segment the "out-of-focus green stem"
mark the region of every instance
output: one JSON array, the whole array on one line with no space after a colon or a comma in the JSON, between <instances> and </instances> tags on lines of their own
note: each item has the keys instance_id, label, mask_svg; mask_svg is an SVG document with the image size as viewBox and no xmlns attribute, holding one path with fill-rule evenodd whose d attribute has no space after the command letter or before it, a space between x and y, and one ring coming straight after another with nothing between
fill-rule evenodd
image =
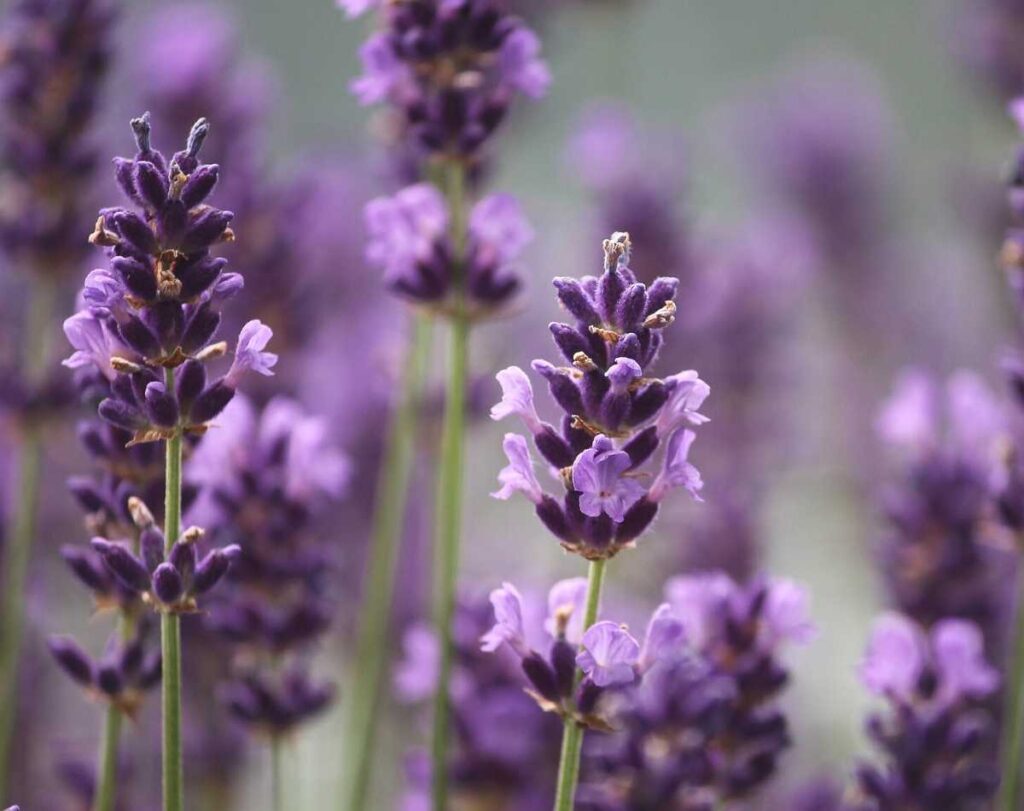
<instances>
[{"instance_id":1,"label":"out-of-focus green stem","mask_svg":"<svg viewBox=\"0 0 1024 811\"><path fill-rule=\"evenodd\" d=\"M112 703L108 706L105 716L101 739L99 758L96 780L96 790L92 807L93 811L113 811L116 801L119 758L119 747L123 717L123 711ZM119 622L122 641L129 642L134 632L134 622L130 614L123 614Z\"/></svg>"},{"instance_id":2,"label":"out-of-focus green stem","mask_svg":"<svg viewBox=\"0 0 1024 811\"><path fill-rule=\"evenodd\" d=\"M583 737L583 729L575 719L567 717L564 723L563 737L558 774L554 811L572 811L579 774L581 752ZM597 618L603 585L606 564L606 560L596 560L589 563L588 587L583 626L584 631L594 624ZM576 682L580 681L580 675L577 671Z\"/></svg>"},{"instance_id":3,"label":"out-of-focus green stem","mask_svg":"<svg viewBox=\"0 0 1024 811\"><path fill-rule=\"evenodd\" d=\"M343 794L342 811L363 811L372 781L375 743L381 694L387 680L388 634L395 582L397 557L405 518L408 489L414 456L418 409L422 396L429 355L431 320L426 314L417 314L406 351L406 361L401 370L402 389L393 410L386 451L378 481L361 625L351 672L344 743L347 774Z\"/></svg>"},{"instance_id":4,"label":"out-of-focus green stem","mask_svg":"<svg viewBox=\"0 0 1024 811\"><path fill-rule=\"evenodd\" d=\"M116 705L110 704L107 709L102 733L97 787L93 803L93 811L112 811L116 800L117 788L118 753L122 719L122 712Z\"/></svg>"},{"instance_id":5,"label":"out-of-focus green stem","mask_svg":"<svg viewBox=\"0 0 1024 811\"><path fill-rule=\"evenodd\" d=\"M1013 651L1006 680L1005 708L1001 747L1001 783L998 807L1002 811L1020 811L1022 745L1024 745L1024 556L1018 554L1017 570L1016 618L1011 630Z\"/></svg>"},{"instance_id":6,"label":"out-of-focus green stem","mask_svg":"<svg viewBox=\"0 0 1024 811\"><path fill-rule=\"evenodd\" d=\"M39 487L42 465L44 427L37 423L31 422L25 426L20 447L17 494L2 560L2 592L0 596L0 806L6 797L12 738L17 710L16 690L24 619L25 583L37 522ZM55 288L51 280L33 276L29 292L29 310L26 322L22 368L26 380L31 386L44 380L48 368L51 321L54 309Z\"/></svg>"},{"instance_id":7,"label":"out-of-focus green stem","mask_svg":"<svg viewBox=\"0 0 1024 811\"><path fill-rule=\"evenodd\" d=\"M163 740L163 795L164 811L183 811L183 771L181 741L181 654L180 619L177 614L164 613L161 618L161 632L163 667L162 690ZM181 510L182 437L179 429L166 443L165 520L165 540L167 554L180 534ZM175 374L171 367L165 370L165 383L168 391L174 391Z\"/></svg>"},{"instance_id":8,"label":"out-of-focus green stem","mask_svg":"<svg viewBox=\"0 0 1024 811\"><path fill-rule=\"evenodd\" d=\"M451 236L458 273L454 281L455 298L450 323L450 349L435 509L434 577L435 627L440 646L438 681L435 695L432 740L432 811L447 811L447 758L450 730L449 684L453 657L452 622L456 598L461 526L465 432L466 389L468 372L468 338L470 326L462 291L461 264L464 258L466 239L465 169L460 162L452 161L446 165L444 188L448 202Z\"/></svg>"},{"instance_id":9,"label":"out-of-focus green stem","mask_svg":"<svg viewBox=\"0 0 1024 811\"><path fill-rule=\"evenodd\" d=\"M273 735L271 742L272 811L284 811L285 806L284 799L283 761L283 742L280 735Z\"/></svg>"}]
</instances>

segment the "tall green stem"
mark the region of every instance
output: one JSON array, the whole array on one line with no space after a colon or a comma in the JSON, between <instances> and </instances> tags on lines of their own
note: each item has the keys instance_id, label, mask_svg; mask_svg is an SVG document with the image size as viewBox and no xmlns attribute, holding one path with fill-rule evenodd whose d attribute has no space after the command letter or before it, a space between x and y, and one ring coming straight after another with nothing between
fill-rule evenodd
<instances>
[{"instance_id":1,"label":"tall green stem","mask_svg":"<svg viewBox=\"0 0 1024 811\"><path fill-rule=\"evenodd\" d=\"M93 803L93 811L112 811L115 804L117 788L118 751L122 721L122 712L116 705L109 704L106 711L101 743L97 788Z\"/></svg>"},{"instance_id":2,"label":"tall green stem","mask_svg":"<svg viewBox=\"0 0 1024 811\"><path fill-rule=\"evenodd\" d=\"M434 571L435 626L440 644L440 657L434 705L432 744L432 811L447 811L447 758L450 730L449 705L449 685L453 656L452 621L456 599L461 523L465 434L465 397L468 369L468 338L470 327L462 292L464 281L460 272L455 280L456 297L450 322L450 350L435 510ZM464 167L452 161L445 169L445 190L449 208L451 237L457 265L463 262L466 238L465 184Z\"/></svg>"},{"instance_id":3,"label":"tall green stem","mask_svg":"<svg viewBox=\"0 0 1024 811\"><path fill-rule=\"evenodd\" d=\"M272 811L284 811L285 806L284 799L283 756L283 742L280 735L274 735L271 740L271 770L272 792Z\"/></svg>"},{"instance_id":4,"label":"tall green stem","mask_svg":"<svg viewBox=\"0 0 1024 811\"><path fill-rule=\"evenodd\" d=\"M163 738L163 797L164 811L183 811L183 771L181 741L181 656L180 619L177 614L164 613L161 618L161 631L163 666L162 690ZM165 525L166 552L168 553L180 534L182 441L181 434L179 430L166 442ZM168 368L165 372L165 381L168 391L174 391L174 369Z\"/></svg>"},{"instance_id":5,"label":"tall green stem","mask_svg":"<svg viewBox=\"0 0 1024 811\"><path fill-rule=\"evenodd\" d=\"M1012 628L1013 638L1013 652L1006 682L1008 690L1005 696L1005 708L1001 750L1001 770L1002 780L998 807L1003 811L1019 811L1022 746L1024 742L1024 560L1019 557L1017 567L1017 602L1015 623Z\"/></svg>"},{"instance_id":6,"label":"tall green stem","mask_svg":"<svg viewBox=\"0 0 1024 811\"><path fill-rule=\"evenodd\" d=\"M378 712L382 690L387 680L388 633L394 590L397 558L406 511L406 503L414 454L418 406L422 396L429 354L431 323L429 316L421 314L416 316L406 353L407 361L401 371L402 389L392 414L388 443L377 486L363 613L350 681L344 753L347 766L343 810L360 811L365 807L372 776Z\"/></svg>"},{"instance_id":7,"label":"tall green stem","mask_svg":"<svg viewBox=\"0 0 1024 811\"><path fill-rule=\"evenodd\" d=\"M572 717L567 717L564 722L563 737L558 774L554 811L572 811L579 776L580 760L583 737L583 729ZM588 587L583 626L584 631L596 622L600 603L606 564L605 560L590 561L588 576ZM577 671L576 682L580 681L580 675Z\"/></svg>"},{"instance_id":8,"label":"tall green stem","mask_svg":"<svg viewBox=\"0 0 1024 811\"><path fill-rule=\"evenodd\" d=\"M95 796L93 800L92 811L113 811L116 804L119 748L123 716L122 710L111 703L106 710L101 739ZM120 619L120 629L122 640L129 641L133 635L134 623L130 615L124 614Z\"/></svg>"},{"instance_id":9,"label":"tall green stem","mask_svg":"<svg viewBox=\"0 0 1024 811\"><path fill-rule=\"evenodd\" d=\"M43 447L44 427L29 421L24 430L20 451L18 491L2 561L2 585L0 613L0 806L6 796L11 744L17 709L16 690L23 628L25 582L36 528ZM50 323L54 308L55 288L50 280L33 277L29 293L29 310L25 331L22 368L26 381L33 385L44 381L48 367Z\"/></svg>"}]
</instances>

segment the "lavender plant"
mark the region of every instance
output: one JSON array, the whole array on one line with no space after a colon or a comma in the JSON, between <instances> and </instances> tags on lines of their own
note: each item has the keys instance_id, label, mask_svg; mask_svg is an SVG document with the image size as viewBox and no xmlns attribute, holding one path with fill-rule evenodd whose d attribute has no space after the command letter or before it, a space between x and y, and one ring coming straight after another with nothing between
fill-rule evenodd
<instances>
[{"instance_id":1,"label":"lavender plant","mask_svg":"<svg viewBox=\"0 0 1024 811\"><path fill-rule=\"evenodd\" d=\"M231 366L222 377L209 381L205 365L227 354L227 343L214 341L224 302L243 286L240 275L225 270L226 261L210 254L214 246L233 239L231 214L206 203L218 180L218 166L201 163L198 156L210 126L204 118L195 123L184 148L168 160L152 146L148 115L131 121L138 150L134 159L115 159L116 180L134 208L117 207L102 209L90 241L107 249L110 267L89 274L82 296L93 319L70 318L64 329L75 351L67 363L73 366L95 365L103 374L114 372L109 395L98 404L99 417L131 434L130 444L164 441L166 454L163 531L145 510L135 519L141 530L138 553L125 544L96 538L92 546L123 586L137 593L161 615L163 674L163 791L165 811L182 811L180 615L196 611L197 601L221 579L240 550L235 546L212 550L200 560L195 549L203 530L196 528L181 529L182 451L185 437L201 436L229 403L246 372L270 375L278 357L265 350L272 331L256 320L242 327Z\"/></svg>"},{"instance_id":2,"label":"lavender plant","mask_svg":"<svg viewBox=\"0 0 1024 811\"><path fill-rule=\"evenodd\" d=\"M518 281L507 270L508 261L521 247L523 229L516 227L506 235L501 229L518 221L507 198L488 198L470 207L469 181L478 179L492 139L516 94L540 98L549 84L548 70L539 57L540 41L526 25L493 0L417 0L402 4L344 0L338 3L352 17L374 8L379 11L381 27L360 49L364 72L351 86L362 104L387 103L396 123L396 151L412 168L411 175L432 180L439 192L420 185L403 190L394 199L371 204L366 215L374 240L368 258L384 267L391 286L407 298L445 316L451 327L450 353L435 508L435 623L442 637L432 739L433 809L446 808L449 719L449 679L453 654L451 626L455 610L462 501L462 473L470 323L505 306L518 289ZM359 755L351 759L349 808L363 807L373 741L373 713L384 668L382 645L392 589L397 523L377 524L368 580L379 588L366 610L357 657L363 666L348 737ZM378 500L382 510L402 515L413 418L408 405L395 410L392 446ZM422 319L415 340L427 342Z\"/></svg>"},{"instance_id":3,"label":"lavender plant","mask_svg":"<svg viewBox=\"0 0 1024 811\"><path fill-rule=\"evenodd\" d=\"M637 281L628 265L631 245L628 234L616 233L604 243L604 271L600 277L555 278L560 303L576 321L575 325L553 323L549 329L568 366L557 366L541 359L533 362L533 369L547 380L554 401L565 412L559 429L543 421L536 410L529 377L516 366L498 373L504 396L492 410L494 420L517 415L533 436L535 446L550 466L565 493L559 499L547 493L537 479L525 437L507 433L503 446L510 464L499 473L500 489L493 494L503 500L519 491L534 503L538 517L565 549L590 561L583 625L584 633L596 622L607 560L631 546L650 525L668 491L681 486L697 498L703 484L699 473L687 458L696 434L690 429L708 421L698 410L710 391L694 370L686 371L661 379L648 374L664 341L660 332L674 321L677 279L662 277L647 286ZM567 711L555 808L571 809L577 782L583 729L574 713ZM645 486L642 469L660 448L664 450L661 471Z\"/></svg>"},{"instance_id":4,"label":"lavender plant","mask_svg":"<svg viewBox=\"0 0 1024 811\"><path fill-rule=\"evenodd\" d=\"M95 155L89 137L108 62L114 11L108 0L20 0L6 9L0 33L0 100L5 112L0 134L0 183L4 201L0 209L0 245L6 266L22 275L27 288L28 314L8 313L10 325L20 323L20 359L16 368L6 370L4 400L21 426L18 494L3 554L3 606L0 612L0 799L6 795L11 740L17 703L13 691L17 678L23 616L24 584L36 523L45 420L63 400L62 387L52 376L50 342L47 338L65 283L84 260L88 246L80 236L88 225L83 219L94 175Z\"/></svg>"}]
</instances>

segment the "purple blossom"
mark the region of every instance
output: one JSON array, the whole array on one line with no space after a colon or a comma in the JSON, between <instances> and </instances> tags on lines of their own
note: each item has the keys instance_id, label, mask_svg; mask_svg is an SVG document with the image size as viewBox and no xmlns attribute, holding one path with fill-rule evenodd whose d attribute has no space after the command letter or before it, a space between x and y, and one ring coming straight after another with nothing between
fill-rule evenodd
<instances>
[{"instance_id":1,"label":"purple blossom","mask_svg":"<svg viewBox=\"0 0 1024 811\"><path fill-rule=\"evenodd\" d=\"M481 640L481 649L486 652L493 652L506 643L521 656L528 655L529 648L526 642L523 618L522 597L511 583L504 583L502 588L492 591L490 595L490 601L494 609L495 625Z\"/></svg>"},{"instance_id":2,"label":"purple blossom","mask_svg":"<svg viewBox=\"0 0 1024 811\"><path fill-rule=\"evenodd\" d=\"M624 475L633 465L628 453L615 449L608 437L597 436L592 447L580 454L572 466L572 485L580 494L580 509L586 516L597 517L604 513L616 522L622 522L628 510L645 495L645 488L634 478Z\"/></svg>"},{"instance_id":3,"label":"purple blossom","mask_svg":"<svg viewBox=\"0 0 1024 811\"><path fill-rule=\"evenodd\" d=\"M365 210L368 239L366 253L368 261L383 268L387 280L400 278L412 272L413 265L430 257L435 241L443 237L447 229L448 219L447 208L442 194L432 184L422 183L404 188L391 197L382 197L369 201Z\"/></svg>"},{"instance_id":4,"label":"purple blossom","mask_svg":"<svg viewBox=\"0 0 1024 811\"><path fill-rule=\"evenodd\" d=\"M63 361L63 365L71 369L94 368L108 379L114 379L115 373L110 363L113 357L122 357L129 360L136 360L134 354L124 346L115 336L106 321L87 311L80 311L64 321L63 329L66 337L74 350L73 354Z\"/></svg>"},{"instance_id":5,"label":"purple blossom","mask_svg":"<svg viewBox=\"0 0 1024 811\"><path fill-rule=\"evenodd\" d=\"M540 485L533 471L533 462L525 438L520 435L509 433L504 438L503 447L509 463L499 474L498 478L501 487L490 495L501 500L507 500L516 492L520 492L535 503L540 503L543 493Z\"/></svg>"},{"instance_id":6,"label":"purple blossom","mask_svg":"<svg viewBox=\"0 0 1024 811\"><path fill-rule=\"evenodd\" d=\"M703 482L699 471L688 460L690 448L696 437L695 432L688 430L678 430L668 440L662 470L650 488L649 497L652 502L659 502L671 487L683 487L698 501L702 501L699 494L703 487Z\"/></svg>"},{"instance_id":7,"label":"purple blossom","mask_svg":"<svg viewBox=\"0 0 1024 811\"><path fill-rule=\"evenodd\" d=\"M534 232L527 219L520 202L512 194L490 194L477 202L470 212L468 227L478 263L504 264L514 261L534 239Z\"/></svg>"},{"instance_id":8,"label":"purple blossom","mask_svg":"<svg viewBox=\"0 0 1024 811\"><path fill-rule=\"evenodd\" d=\"M585 601L587 592L587 578L578 577L559 581L550 589L548 597L548 615L544 625L545 630L553 639L563 635L568 642L577 643L582 638Z\"/></svg>"},{"instance_id":9,"label":"purple blossom","mask_svg":"<svg viewBox=\"0 0 1024 811\"><path fill-rule=\"evenodd\" d=\"M890 612L882 615L875 621L865 657L860 666L860 677L869 690L879 695L886 695L905 700L909 698L917 688L926 660L925 644L918 629L911 620L895 612Z\"/></svg>"},{"instance_id":10,"label":"purple blossom","mask_svg":"<svg viewBox=\"0 0 1024 811\"><path fill-rule=\"evenodd\" d=\"M696 371L690 370L666 378L666 385L670 387L670 395L657 422L657 428L660 435L666 436L682 425L699 426L709 421L707 417L701 414L698 410L710 393L710 387L699 378Z\"/></svg>"},{"instance_id":11,"label":"purple blossom","mask_svg":"<svg viewBox=\"0 0 1024 811\"><path fill-rule=\"evenodd\" d=\"M640 645L623 627L612 622L603 621L595 624L586 630L583 636L581 649L576 659L576 663L581 669L597 686L602 687L632 683L636 678L636 669L640 654Z\"/></svg>"},{"instance_id":12,"label":"purple blossom","mask_svg":"<svg viewBox=\"0 0 1024 811\"><path fill-rule=\"evenodd\" d=\"M507 37L502 45L499 58L500 65L506 81L513 87L532 99L542 98L546 94L551 82L551 74L546 64L540 57L541 46L539 38L533 31L525 28L518 28Z\"/></svg>"},{"instance_id":13,"label":"purple blossom","mask_svg":"<svg viewBox=\"0 0 1024 811\"><path fill-rule=\"evenodd\" d=\"M272 329L258 320L251 320L243 326L236 345L235 358L229 371L224 380L230 387L237 387L242 376L248 372L254 372L264 376L272 376L274 367L278 360L278 355L264 350L273 336Z\"/></svg>"},{"instance_id":14,"label":"purple blossom","mask_svg":"<svg viewBox=\"0 0 1024 811\"><path fill-rule=\"evenodd\" d=\"M526 373L517 366L511 366L498 372L496 378L502 389L502 400L491 408L490 414L491 420L500 420L511 415L518 416L532 433L538 433L542 428L542 423L535 409L532 386Z\"/></svg>"},{"instance_id":15,"label":"purple blossom","mask_svg":"<svg viewBox=\"0 0 1024 811\"><path fill-rule=\"evenodd\" d=\"M362 105L372 105L390 99L398 88L409 79L408 67L399 59L387 35L381 32L370 36L360 48L359 53L363 68L363 74L350 82L350 89Z\"/></svg>"},{"instance_id":16,"label":"purple blossom","mask_svg":"<svg viewBox=\"0 0 1024 811\"><path fill-rule=\"evenodd\" d=\"M638 661L638 668L641 673L645 672L656 664L677 654L685 641L685 625L673 615L673 610L670 604L664 603L658 607L648 623Z\"/></svg>"}]
</instances>

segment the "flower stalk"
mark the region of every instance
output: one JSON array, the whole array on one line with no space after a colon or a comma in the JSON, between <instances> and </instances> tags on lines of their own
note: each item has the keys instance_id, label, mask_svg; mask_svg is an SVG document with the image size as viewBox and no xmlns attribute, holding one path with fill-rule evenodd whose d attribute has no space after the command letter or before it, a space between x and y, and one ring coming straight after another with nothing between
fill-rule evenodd
<instances>
[{"instance_id":1,"label":"flower stalk","mask_svg":"<svg viewBox=\"0 0 1024 811\"><path fill-rule=\"evenodd\" d=\"M163 734L163 811L183 811L183 772L181 734L181 660L180 617L177 613L166 612L161 615L161 632L163 663L162 698ZM181 507L182 435L179 427L166 442L165 505L165 554L169 555L180 533ZM165 370L165 384L168 391L174 391L175 373L171 367Z\"/></svg>"},{"instance_id":2,"label":"flower stalk","mask_svg":"<svg viewBox=\"0 0 1024 811\"><path fill-rule=\"evenodd\" d=\"M413 331L406 349L407 362L403 367L403 387L393 413L385 458L380 472L365 590L366 597L354 661L358 664L358 678L352 678L345 741L346 758L350 770L345 784L348 793L347 810L360 811L365 807L372 776L373 757L377 726L375 722L382 689L386 679L389 622L394 592L397 557L405 517L417 426L417 412L426 377L431 333L431 319L422 313L415 317Z\"/></svg>"},{"instance_id":3,"label":"flower stalk","mask_svg":"<svg viewBox=\"0 0 1024 811\"><path fill-rule=\"evenodd\" d=\"M554 807L555 811L572 811L579 774L583 735L584 729L571 714L564 719L563 738L559 766ZM582 631L586 631L596 622L600 604L607 559L598 559L589 562L587 593ZM580 681L581 671L577 668L575 679L577 685Z\"/></svg>"},{"instance_id":4,"label":"flower stalk","mask_svg":"<svg viewBox=\"0 0 1024 811\"><path fill-rule=\"evenodd\" d=\"M465 396L468 372L468 340L470 328L463 296L457 295L450 323L449 362L435 511L436 520L434 566L435 624L440 645L440 658L435 698L432 737L432 806L435 811L444 811L447 806L447 757L450 733L450 701L449 686L454 652L452 630L452 620L455 609L459 561L465 444ZM450 238L453 245L457 272L463 262L466 244L465 175L463 166L458 161L450 161L444 174L444 190L450 214ZM454 288L459 291L462 280L458 272Z\"/></svg>"}]
</instances>

